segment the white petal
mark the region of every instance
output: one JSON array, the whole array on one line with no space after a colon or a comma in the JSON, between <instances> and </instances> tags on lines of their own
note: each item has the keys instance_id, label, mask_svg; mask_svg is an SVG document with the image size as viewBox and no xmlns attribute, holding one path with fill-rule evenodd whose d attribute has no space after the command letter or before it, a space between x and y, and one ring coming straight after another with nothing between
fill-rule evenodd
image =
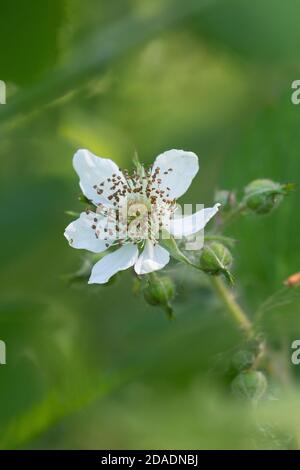
<instances>
[{"instance_id":1,"label":"white petal","mask_svg":"<svg viewBox=\"0 0 300 470\"><path fill-rule=\"evenodd\" d=\"M161 179L161 182L159 188L166 191L170 199L178 198L187 191L194 177L197 174L199 167L197 154L188 151L172 149L161 154L155 160L152 170L152 175L154 175L155 169L159 168L159 173L156 179ZM157 186L157 182L153 185ZM170 187L170 190L166 189Z\"/></svg>"},{"instance_id":2,"label":"white petal","mask_svg":"<svg viewBox=\"0 0 300 470\"><path fill-rule=\"evenodd\" d=\"M100 284L106 283L112 276L118 272L126 269L134 265L138 257L138 250L135 244L127 244L118 249L112 253L108 254L95 264L92 270L91 275L89 280L89 284L95 283Z\"/></svg>"},{"instance_id":3,"label":"white petal","mask_svg":"<svg viewBox=\"0 0 300 470\"><path fill-rule=\"evenodd\" d=\"M108 178L111 179L113 174L121 177L123 182L125 182L124 176L115 163L111 160L106 158L98 157L85 149L80 149L75 154L73 158L73 166L80 179L80 186L85 196L96 204L101 203L111 205L111 202L106 198L113 192L111 189L112 183L107 181ZM98 194L94 186L99 185L104 181L105 185L100 187L102 193Z\"/></svg>"},{"instance_id":4,"label":"white petal","mask_svg":"<svg viewBox=\"0 0 300 470\"><path fill-rule=\"evenodd\" d=\"M154 245L151 241L147 240L143 251L140 255L136 263L134 268L137 274L146 274L163 268L169 262L170 256L167 250L162 247L158 245Z\"/></svg>"},{"instance_id":5,"label":"white petal","mask_svg":"<svg viewBox=\"0 0 300 470\"><path fill-rule=\"evenodd\" d=\"M171 220L168 228L171 234L177 237L181 237L191 235L198 232L204 228L209 221L218 211L220 204L218 203L211 208L206 208L188 216L175 218Z\"/></svg>"},{"instance_id":6,"label":"white petal","mask_svg":"<svg viewBox=\"0 0 300 470\"><path fill-rule=\"evenodd\" d=\"M104 252L107 248L106 244L110 245L115 240L104 240L95 236L95 231L92 227L95 223L93 218L97 218L97 226L98 228L101 224L104 228L106 225L106 220L104 219L101 221L98 214L90 211L88 214L85 212L81 213L78 219L70 223L65 230L64 235L67 239L72 247L79 249L84 249L96 253Z\"/></svg>"}]
</instances>

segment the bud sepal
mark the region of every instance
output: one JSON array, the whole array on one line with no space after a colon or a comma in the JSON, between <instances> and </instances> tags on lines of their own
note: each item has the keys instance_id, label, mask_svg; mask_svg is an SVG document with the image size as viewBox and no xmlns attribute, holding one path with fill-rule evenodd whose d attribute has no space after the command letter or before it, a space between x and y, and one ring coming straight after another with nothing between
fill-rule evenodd
<instances>
[{"instance_id":1,"label":"bud sepal","mask_svg":"<svg viewBox=\"0 0 300 470\"><path fill-rule=\"evenodd\" d=\"M206 272L213 275L217 275L224 274L230 283L233 283L233 278L230 272L231 267L233 262L232 256L229 250L226 246L219 242L214 241L205 245L202 250L200 256L199 264L201 269Z\"/></svg>"}]
</instances>

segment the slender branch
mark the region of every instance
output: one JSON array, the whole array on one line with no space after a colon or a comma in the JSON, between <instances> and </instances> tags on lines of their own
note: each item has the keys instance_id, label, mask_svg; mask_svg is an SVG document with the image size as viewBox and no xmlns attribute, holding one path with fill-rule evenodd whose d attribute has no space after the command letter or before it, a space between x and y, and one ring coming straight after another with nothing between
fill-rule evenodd
<instances>
[{"instance_id":1,"label":"slender branch","mask_svg":"<svg viewBox=\"0 0 300 470\"><path fill-rule=\"evenodd\" d=\"M223 281L220 276L210 276L212 286L226 307L232 318L237 325L246 335L248 339L253 338L254 334L254 329L252 324L248 318L246 314L237 302L231 290L227 287Z\"/></svg>"},{"instance_id":2,"label":"slender branch","mask_svg":"<svg viewBox=\"0 0 300 470\"><path fill-rule=\"evenodd\" d=\"M253 339L255 335L255 330L253 325L248 318L246 314L235 299L233 294L227 287L223 281L219 276L211 276L211 284L215 291L223 302L235 323L245 333L247 341ZM264 361L263 367L272 375L276 377L281 384L286 387L289 382L290 384L290 377L286 368L279 364L278 359L274 360L274 355L262 339L259 344L259 350L256 359L251 368L252 369L256 369L260 366L262 361Z\"/></svg>"}]
</instances>

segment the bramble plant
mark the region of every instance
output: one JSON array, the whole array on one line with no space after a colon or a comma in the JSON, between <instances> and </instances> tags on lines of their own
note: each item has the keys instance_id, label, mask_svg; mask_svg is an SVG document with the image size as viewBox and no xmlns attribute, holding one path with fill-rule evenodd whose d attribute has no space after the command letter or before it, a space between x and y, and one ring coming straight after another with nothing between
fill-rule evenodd
<instances>
[{"instance_id":1,"label":"bramble plant","mask_svg":"<svg viewBox=\"0 0 300 470\"><path fill-rule=\"evenodd\" d=\"M133 174L121 169L111 160L98 157L86 150L79 150L74 156L73 165L80 179L80 186L83 193L79 198L86 206L85 211L80 214L68 212L71 216L80 215L77 219L69 224L65 231L65 236L72 247L89 251L93 253L72 278L88 279L89 284L105 284L113 281L118 272L134 266L133 293L142 294L148 304L161 307L169 317L173 317L172 302L176 294L176 282L170 274L159 272L170 262L170 256L178 262L206 275L214 291L243 335L243 346L232 358L233 371L232 390L237 396L246 398L255 403L265 395L268 386L267 375L277 370L271 364L272 358L259 323L261 313L266 309L271 308L283 298L287 301L294 286L288 282L285 287L262 304L255 318L248 316L236 300L233 289L235 282L232 272L233 258L231 251L235 241L224 234L231 222L237 218L251 213L261 217L273 211L294 188L293 184L281 184L268 179L257 179L246 186L240 200L234 191L216 191L214 207L202 208L193 214L182 211L176 200L186 192L198 170L198 158L194 153L180 150L169 150L158 156L151 168L145 168L135 155ZM204 233L204 228L213 217L215 223Z\"/></svg>"}]
</instances>

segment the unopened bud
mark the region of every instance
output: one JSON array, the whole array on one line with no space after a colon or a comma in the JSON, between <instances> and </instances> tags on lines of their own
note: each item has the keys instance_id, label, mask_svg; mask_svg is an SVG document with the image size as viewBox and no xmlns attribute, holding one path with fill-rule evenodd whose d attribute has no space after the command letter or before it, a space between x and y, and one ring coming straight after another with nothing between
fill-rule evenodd
<instances>
[{"instance_id":1,"label":"unopened bud","mask_svg":"<svg viewBox=\"0 0 300 470\"><path fill-rule=\"evenodd\" d=\"M296 287L300 286L300 272L298 272L296 273L291 275L284 281L284 285L288 286L289 287Z\"/></svg>"},{"instance_id":2,"label":"unopened bud","mask_svg":"<svg viewBox=\"0 0 300 470\"><path fill-rule=\"evenodd\" d=\"M206 245L205 245L201 252L200 259L200 266L202 270L214 275L217 275L223 273L228 274L233 261L232 255L231 254L227 247L225 247L222 243L218 242L212 242Z\"/></svg>"},{"instance_id":3,"label":"unopened bud","mask_svg":"<svg viewBox=\"0 0 300 470\"><path fill-rule=\"evenodd\" d=\"M248 209L258 214L266 214L279 205L283 198L286 193L292 189L292 185L282 185L271 180L265 179L259 179L253 181L245 187L245 194L244 201Z\"/></svg>"},{"instance_id":4,"label":"unopened bud","mask_svg":"<svg viewBox=\"0 0 300 470\"><path fill-rule=\"evenodd\" d=\"M170 305L170 301L174 298L175 292L175 286L172 280L168 276L161 277L155 276L149 277L147 284L143 290L144 297L147 303L151 305L161 306L165 309L169 316L173 315L172 314L172 309Z\"/></svg>"},{"instance_id":5,"label":"unopened bud","mask_svg":"<svg viewBox=\"0 0 300 470\"><path fill-rule=\"evenodd\" d=\"M267 389L267 380L265 376L262 372L253 370L252 372L251 370L240 373L233 381L231 385L233 393L238 397L244 399L248 399L254 402L256 402L263 397Z\"/></svg>"}]
</instances>

